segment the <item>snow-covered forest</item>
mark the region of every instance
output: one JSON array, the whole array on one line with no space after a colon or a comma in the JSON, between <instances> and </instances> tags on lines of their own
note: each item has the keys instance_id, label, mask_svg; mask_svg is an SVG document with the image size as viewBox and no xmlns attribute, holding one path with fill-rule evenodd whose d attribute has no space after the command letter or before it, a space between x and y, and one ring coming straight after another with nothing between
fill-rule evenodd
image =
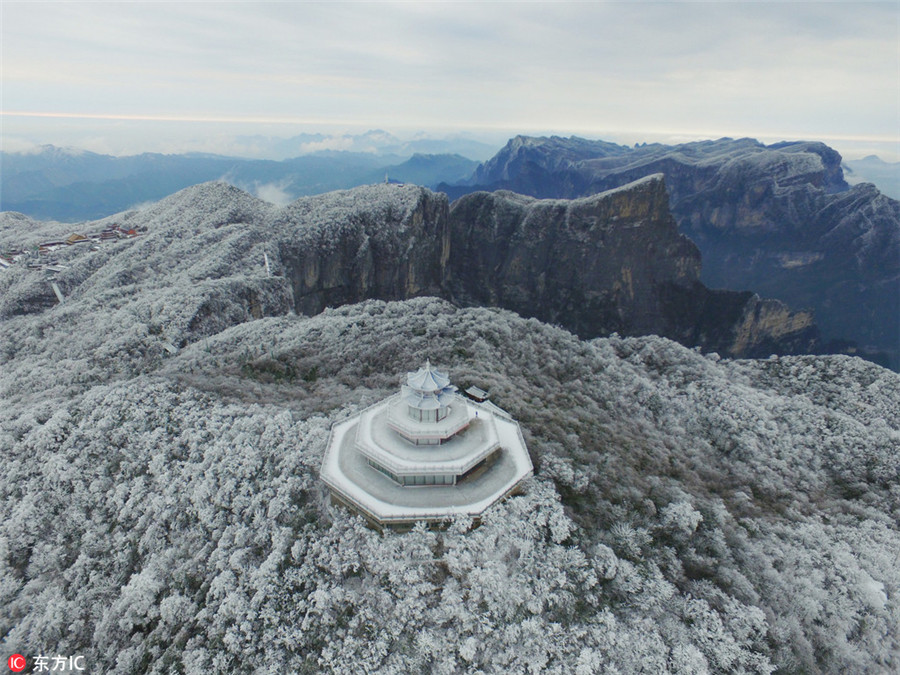
<instances>
[{"instance_id":1,"label":"snow-covered forest","mask_svg":"<svg viewBox=\"0 0 900 675\"><path fill-rule=\"evenodd\" d=\"M900 667L900 375L852 357L788 357L732 362L655 337L581 340L562 329L496 309L460 308L429 296L400 302L366 301L307 317L286 313L290 289L262 269L261 203L247 201L247 212L181 213L176 200L154 207L146 235L74 257L59 278L68 300L41 306L46 280L25 267L0 271L0 641L7 654L83 654L91 673L330 672L639 673L887 673ZM457 386L479 385L520 421L537 472L524 493L490 510L479 528L460 520L444 530L378 533L328 499L317 472L332 421L394 392L403 373L427 358L450 371ZM330 229L356 218L336 196L293 206ZM412 205L399 187L395 203L370 200L386 223ZM21 235L21 220L0 220L0 244ZM260 311L246 310L249 289Z\"/></svg>"}]
</instances>

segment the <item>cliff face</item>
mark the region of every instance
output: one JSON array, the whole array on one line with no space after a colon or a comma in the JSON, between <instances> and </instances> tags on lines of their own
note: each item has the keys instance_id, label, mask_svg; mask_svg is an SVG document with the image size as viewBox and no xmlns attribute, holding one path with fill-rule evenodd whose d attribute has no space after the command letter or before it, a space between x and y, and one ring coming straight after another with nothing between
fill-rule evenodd
<instances>
[{"instance_id":1,"label":"cliff face","mask_svg":"<svg viewBox=\"0 0 900 675\"><path fill-rule=\"evenodd\" d=\"M827 145L815 142L786 142L766 146L752 139L705 141L676 145L650 144L628 147L602 141L560 137L540 138L518 136L476 170L467 184L474 187L487 186L532 194L525 187L532 184L540 187L545 195L563 198L575 198L619 186L657 172L665 173L673 205L699 191L714 189L741 189L748 180L753 183L777 183L779 187L808 186L831 193L848 189L841 170L841 156Z\"/></svg>"},{"instance_id":2,"label":"cliff face","mask_svg":"<svg viewBox=\"0 0 900 675\"><path fill-rule=\"evenodd\" d=\"M664 173L672 212L680 230L696 243L703 255L702 280L707 286L739 290L748 288L796 307L811 308L827 339L851 339L870 352L884 352L895 367L900 361L900 205L868 184L849 187L843 177L840 154L820 142L787 142L767 146L750 139L708 141L672 146L654 144L631 148L580 139L518 137L475 173L469 185L446 188L452 198L474 190L510 190L539 197L577 198L605 191L656 173Z\"/></svg>"},{"instance_id":3,"label":"cliff face","mask_svg":"<svg viewBox=\"0 0 900 675\"><path fill-rule=\"evenodd\" d=\"M538 200L508 192L470 194L456 202L451 210L451 267L453 296L466 303L497 305L552 323L561 324L580 334L591 337L616 331L630 333L653 331L659 324L661 312L655 288L661 283L688 284L698 277L700 253L688 239L678 235L668 210L664 184L660 178L654 177L639 184L612 193L579 200Z\"/></svg>"},{"instance_id":4,"label":"cliff face","mask_svg":"<svg viewBox=\"0 0 900 675\"><path fill-rule=\"evenodd\" d=\"M460 303L500 306L551 323L558 323L586 338L617 332L628 335L656 334L733 356L755 356L816 349L817 333L808 314L793 314L779 302L762 301L754 294L709 290L699 281L700 255L695 245L678 232L668 207L668 197L662 176L657 175L609 192L578 200L538 200L508 192L476 193L461 198L451 207L451 295Z\"/></svg>"},{"instance_id":5,"label":"cliff face","mask_svg":"<svg viewBox=\"0 0 900 675\"><path fill-rule=\"evenodd\" d=\"M388 300L405 299L425 295L440 295L447 281L447 268L450 246L447 216L448 206L446 196L413 186L384 185L367 187L301 200L284 209L275 220L275 229L287 229L293 235L280 238L278 256L293 290L295 311L314 315L329 306L337 306L373 298Z\"/></svg>"},{"instance_id":6,"label":"cliff face","mask_svg":"<svg viewBox=\"0 0 900 675\"><path fill-rule=\"evenodd\" d=\"M747 227L748 217L743 213L725 214L707 202L711 217L698 219L685 228L704 250L704 280L713 285L728 286L741 282L760 293L784 299L793 305L814 308L819 326L827 336L852 339L872 350L884 350L896 368L900 346L900 203L882 195L873 186L864 184L838 194L813 196L805 203L806 211L798 211L801 194L771 199L765 211L759 211L761 226ZM770 223L777 220L788 229L772 231Z\"/></svg>"}]
</instances>

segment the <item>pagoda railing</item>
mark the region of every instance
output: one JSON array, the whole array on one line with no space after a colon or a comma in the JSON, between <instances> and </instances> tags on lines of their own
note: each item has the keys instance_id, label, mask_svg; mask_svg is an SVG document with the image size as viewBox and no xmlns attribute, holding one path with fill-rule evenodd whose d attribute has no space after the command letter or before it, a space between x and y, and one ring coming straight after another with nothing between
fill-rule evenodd
<instances>
[{"instance_id":1,"label":"pagoda railing","mask_svg":"<svg viewBox=\"0 0 900 675\"><path fill-rule=\"evenodd\" d=\"M397 432L411 439L435 439L442 440L450 437L466 427L469 423L469 417L466 402L458 396L454 397L454 403L450 407L450 414L442 420L437 422L430 422L413 420L408 416L405 403L398 396L396 400L392 400L388 407L387 416L388 425Z\"/></svg>"}]
</instances>

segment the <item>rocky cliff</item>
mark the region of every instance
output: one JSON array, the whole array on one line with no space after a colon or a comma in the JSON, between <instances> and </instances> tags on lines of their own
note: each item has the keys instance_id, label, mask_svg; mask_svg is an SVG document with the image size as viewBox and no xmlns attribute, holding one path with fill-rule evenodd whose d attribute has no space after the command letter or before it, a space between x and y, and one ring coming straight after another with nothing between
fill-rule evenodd
<instances>
[{"instance_id":1,"label":"rocky cliff","mask_svg":"<svg viewBox=\"0 0 900 675\"><path fill-rule=\"evenodd\" d=\"M879 352L896 367L900 362L900 205L866 184L849 187L843 178L840 154L820 142L786 142L767 146L750 139L708 141L671 146L657 144L628 147L581 139L517 137L474 174L468 185L445 187L452 199L475 190L510 190L538 197L577 198L605 191L656 173L665 174L671 209L680 229L698 245L703 256L702 282L714 288L750 289L791 306L812 308L826 339L848 338L870 352Z\"/></svg>"},{"instance_id":2,"label":"rocky cliff","mask_svg":"<svg viewBox=\"0 0 900 675\"><path fill-rule=\"evenodd\" d=\"M778 301L762 301L755 294L709 290L699 280L700 254L693 242L679 234L668 207L668 196L662 175L654 175L618 189L577 200L539 200L509 192L475 193L457 200L450 210L451 236L450 275L452 297L463 304L500 306L547 322L560 324L586 338L616 332L629 335L659 334L685 344L736 356L760 356L772 353L808 352L817 348L817 332L808 313L794 314Z\"/></svg>"},{"instance_id":3,"label":"rocky cliff","mask_svg":"<svg viewBox=\"0 0 900 675\"><path fill-rule=\"evenodd\" d=\"M441 294L447 281L447 263L450 247L446 196L414 186L383 185L358 188L350 191L299 200L281 210L273 220L275 230L287 229L296 235L279 238L278 258L292 287L295 311L314 315L328 306L337 306L371 298L389 300ZM302 228L291 227L291 223L304 223Z\"/></svg>"},{"instance_id":4,"label":"rocky cliff","mask_svg":"<svg viewBox=\"0 0 900 675\"><path fill-rule=\"evenodd\" d=\"M450 211L446 196L416 186L378 185L304 198L280 209L222 183L207 183L175 194L145 210L121 214L114 220L144 233L136 238L88 247L65 247L51 254L63 269L53 273L70 313L45 312L58 304L46 274L17 265L0 275L0 316L55 314L57 319L112 304L123 315L138 316L143 329L121 341L138 341L155 354L162 345L181 347L246 321L293 312L306 315L367 299L398 300L427 295L450 298L460 304L497 306L562 325L582 336L655 334L737 357L817 351L816 330L808 314L794 314L778 302L762 301L750 292L711 291L699 281L700 254L693 242L677 232L663 179L658 174L609 192L578 200L540 200L511 193L476 193L458 201ZM51 233L52 224L30 234L20 218L7 214L0 221L0 245L34 245ZM88 233L111 220L84 225Z\"/></svg>"}]
</instances>

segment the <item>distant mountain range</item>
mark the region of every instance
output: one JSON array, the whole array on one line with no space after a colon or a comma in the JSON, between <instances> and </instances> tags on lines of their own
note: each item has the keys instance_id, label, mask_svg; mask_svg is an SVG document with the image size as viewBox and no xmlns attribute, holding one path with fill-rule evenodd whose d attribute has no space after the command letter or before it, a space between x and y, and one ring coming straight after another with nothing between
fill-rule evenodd
<instances>
[{"instance_id":1,"label":"distant mountain range","mask_svg":"<svg viewBox=\"0 0 900 675\"><path fill-rule=\"evenodd\" d=\"M385 154L384 150L409 150L410 144L381 145L378 154L355 136L356 141L350 144L355 150L322 150L280 161L248 159L201 154L171 155L147 153L135 156L119 157L46 146L36 153L0 153L0 210L20 212L34 218L72 222L100 218L149 202L153 202L186 187L213 180L223 180L275 203L287 203L299 197L388 180L430 185L445 181L454 182L468 178L479 163L458 154ZM294 143L298 153L305 147L314 147L316 135ZM417 146L438 148L441 144L436 141L421 141ZM323 148L327 144L329 137L322 137Z\"/></svg>"},{"instance_id":2,"label":"distant mountain range","mask_svg":"<svg viewBox=\"0 0 900 675\"><path fill-rule=\"evenodd\" d=\"M278 160L288 159L324 151L334 151L403 157L409 157L416 154L457 154L479 161L487 160L497 152L497 146L459 135L442 138L419 136L406 141L388 132L376 129L360 134L302 134L287 138L270 137L259 135L237 137L235 146L243 150L240 155Z\"/></svg>"},{"instance_id":3,"label":"distant mountain range","mask_svg":"<svg viewBox=\"0 0 900 675\"><path fill-rule=\"evenodd\" d=\"M795 309L811 308L826 339L849 338L870 351L884 351L882 362L900 363L900 204L867 182L849 187L842 172L840 154L823 144L812 142L779 143L767 146L751 139L724 139L672 146L657 144L630 147L578 138L536 138L521 136L512 139L495 157L481 165L467 182L438 186L454 199L471 192L505 190L541 198L576 198L599 193L656 173L664 174L672 211L680 230L698 244L703 258L702 280L708 287L741 290L752 289L765 297L778 298Z\"/></svg>"},{"instance_id":4,"label":"distant mountain range","mask_svg":"<svg viewBox=\"0 0 900 675\"><path fill-rule=\"evenodd\" d=\"M875 184L882 193L894 199L900 200L900 162L886 162L873 154L862 159L856 160L844 160L842 165L846 181L851 184L866 182Z\"/></svg>"}]
</instances>

